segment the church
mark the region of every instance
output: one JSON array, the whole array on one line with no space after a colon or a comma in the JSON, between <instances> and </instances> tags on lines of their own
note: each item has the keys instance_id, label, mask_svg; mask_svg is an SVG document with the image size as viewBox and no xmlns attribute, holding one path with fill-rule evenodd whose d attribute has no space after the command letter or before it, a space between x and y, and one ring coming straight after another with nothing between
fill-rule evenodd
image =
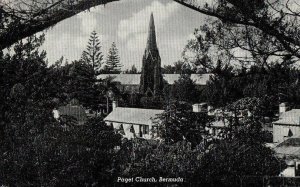
<instances>
[{"instance_id":1,"label":"church","mask_svg":"<svg viewBox=\"0 0 300 187\"><path fill-rule=\"evenodd\" d=\"M175 81L179 79L180 74L162 74L161 69L161 59L157 45L155 27L153 14L151 14L150 20L148 37L146 47L142 60L142 70L141 74L107 74L101 75L97 78L104 80L109 79L116 83L120 91L124 93L138 93L150 97L158 96L162 93L164 85L165 84L173 85ZM124 138L131 139L136 137L146 139L155 139L159 138L157 135L156 130L159 124L159 120L157 120L157 116L163 113L165 111L154 109L134 108L118 107L118 102L113 100L113 110L104 120L106 124L113 127L115 131L123 135ZM212 75L213 74L192 74L190 79L194 80L195 84L200 87L206 85Z\"/></svg>"},{"instance_id":2,"label":"church","mask_svg":"<svg viewBox=\"0 0 300 187\"><path fill-rule=\"evenodd\" d=\"M98 79L103 80L112 80L117 86L119 90L123 93L139 93L148 96L155 96L159 95L162 91L164 84L173 85L179 78L181 74L162 74L161 69L161 60L157 44L155 26L153 14L151 14L150 19L146 48L143 55L142 62L142 69L141 74L102 74L98 76ZM199 89L206 85L212 75L208 73L206 74L191 74L191 78L195 83Z\"/></svg>"}]
</instances>

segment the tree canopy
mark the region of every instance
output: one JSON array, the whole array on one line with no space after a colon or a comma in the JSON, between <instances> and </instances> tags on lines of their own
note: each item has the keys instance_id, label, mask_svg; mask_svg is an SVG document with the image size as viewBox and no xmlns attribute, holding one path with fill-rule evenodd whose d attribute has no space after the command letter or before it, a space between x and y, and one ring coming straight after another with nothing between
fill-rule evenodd
<instances>
[{"instance_id":1,"label":"tree canopy","mask_svg":"<svg viewBox=\"0 0 300 187\"><path fill-rule=\"evenodd\" d=\"M212 72L216 74L211 79L201 94L203 98L206 98L207 102L216 107L224 107L229 104L243 98L250 97L255 97L262 100L262 104L267 110L264 111L266 116L273 117L278 109L278 105L283 102L289 102L294 108L300 106L299 89L299 80L300 72L297 68L289 67L291 66L272 65L268 68L257 66L253 66L247 70L245 69L235 71L232 66L219 64Z\"/></svg>"},{"instance_id":2,"label":"tree canopy","mask_svg":"<svg viewBox=\"0 0 300 187\"><path fill-rule=\"evenodd\" d=\"M2 169L0 173L1 185L18 186L85 186L102 185L106 182L112 184L112 172L115 154L114 147L121 145L121 137L114 132L113 128L105 124L102 117L89 119L84 125L76 125L71 119L64 116L56 120L53 116L53 109L63 105L68 96L68 84L76 85L73 91L85 96L81 101L88 97L91 103L84 103L87 107L91 107L97 103L97 99L102 94L92 95L86 92L95 90L90 87L95 82L90 82L85 79L89 77L89 66L84 66L82 62L76 62L65 66L61 66L62 58L54 65L48 67L45 60L46 54L44 51L39 52L38 48L44 40L44 35L37 37L32 36L25 41L21 40L14 45L13 54L0 55L0 89L0 166ZM82 90L86 91L84 94Z\"/></svg>"},{"instance_id":3,"label":"tree canopy","mask_svg":"<svg viewBox=\"0 0 300 187\"><path fill-rule=\"evenodd\" d=\"M230 61L235 60L238 62L250 63L254 63L266 66L270 63L275 62L285 65L292 64L299 60L300 55L299 50L300 45L299 30L299 17L300 5L295 1L286 1L288 2L266 0L262 1L258 0L254 1L250 0L244 0L240 1L234 0L219 0L206 2L198 0L174 0L177 2L194 10L207 15L218 19L212 19L199 30L196 31L196 37L201 47L201 57L196 61L200 62L204 57L210 57L206 55L212 46L216 47L219 53L226 56Z\"/></svg>"},{"instance_id":4,"label":"tree canopy","mask_svg":"<svg viewBox=\"0 0 300 187\"><path fill-rule=\"evenodd\" d=\"M181 74L178 80L174 82L174 84L171 93L175 99L179 101L183 101L188 102L193 104L199 100L199 94L200 92L196 87L195 81L191 80L190 75L185 74Z\"/></svg>"}]
</instances>

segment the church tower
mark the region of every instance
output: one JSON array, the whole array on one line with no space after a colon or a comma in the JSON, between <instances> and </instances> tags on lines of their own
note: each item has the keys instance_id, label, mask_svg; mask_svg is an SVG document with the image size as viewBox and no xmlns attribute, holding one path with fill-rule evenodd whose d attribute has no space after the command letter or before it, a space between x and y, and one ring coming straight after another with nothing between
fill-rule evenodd
<instances>
[{"instance_id":1,"label":"church tower","mask_svg":"<svg viewBox=\"0 0 300 187\"><path fill-rule=\"evenodd\" d=\"M151 13L149 26L148 37L145 51L143 56L142 65L141 79L140 86L140 93L144 94L148 96L158 96L161 94L163 87L163 80L161 70L161 60L157 46L156 40L156 36L154 20L153 14Z\"/></svg>"}]
</instances>

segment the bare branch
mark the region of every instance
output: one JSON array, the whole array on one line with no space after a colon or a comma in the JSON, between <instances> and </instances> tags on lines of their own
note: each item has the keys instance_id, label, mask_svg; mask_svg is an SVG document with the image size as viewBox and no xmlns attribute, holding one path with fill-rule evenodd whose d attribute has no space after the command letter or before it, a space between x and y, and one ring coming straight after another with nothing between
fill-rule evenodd
<instances>
[{"instance_id":1,"label":"bare branch","mask_svg":"<svg viewBox=\"0 0 300 187\"><path fill-rule=\"evenodd\" d=\"M247 6L242 2L247 2L248 4L257 5L249 0L240 1L238 0L226 0L227 4L220 6L216 8L206 7L200 7L195 4L196 0L173 0L191 9L204 14L215 17L226 23L227 22L234 24L233 27L237 24L246 26L250 26L260 30L264 33L275 38L284 48L287 52L296 57L300 58L300 54L298 50L297 50L300 46L300 41L298 35L299 31L298 27L298 23L292 23L296 25L294 26L287 21L291 20L284 17L288 15L280 10L275 9L282 14L280 18L273 18L267 10L266 6L261 11L254 9L251 7ZM229 11L236 11L234 15ZM272 3L271 6L275 7ZM263 3L265 1L259 1Z\"/></svg>"}]
</instances>

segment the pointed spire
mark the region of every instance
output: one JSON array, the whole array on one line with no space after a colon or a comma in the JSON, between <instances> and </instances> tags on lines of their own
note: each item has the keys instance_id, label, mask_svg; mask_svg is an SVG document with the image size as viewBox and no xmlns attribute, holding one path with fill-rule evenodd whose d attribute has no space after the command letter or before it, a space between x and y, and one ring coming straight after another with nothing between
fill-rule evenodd
<instances>
[{"instance_id":1,"label":"pointed spire","mask_svg":"<svg viewBox=\"0 0 300 187\"><path fill-rule=\"evenodd\" d=\"M155 27L153 13L151 13L149 27L148 36L146 50L150 50L157 49L156 36Z\"/></svg>"},{"instance_id":2,"label":"pointed spire","mask_svg":"<svg viewBox=\"0 0 300 187\"><path fill-rule=\"evenodd\" d=\"M155 27L153 13L151 13L149 27L147 43L144 55L143 56L143 63L141 76L140 87L140 93L144 94L149 97L150 96L158 96L161 92L162 94L163 84L161 70L161 60L157 46L156 39Z\"/></svg>"}]
</instances>

